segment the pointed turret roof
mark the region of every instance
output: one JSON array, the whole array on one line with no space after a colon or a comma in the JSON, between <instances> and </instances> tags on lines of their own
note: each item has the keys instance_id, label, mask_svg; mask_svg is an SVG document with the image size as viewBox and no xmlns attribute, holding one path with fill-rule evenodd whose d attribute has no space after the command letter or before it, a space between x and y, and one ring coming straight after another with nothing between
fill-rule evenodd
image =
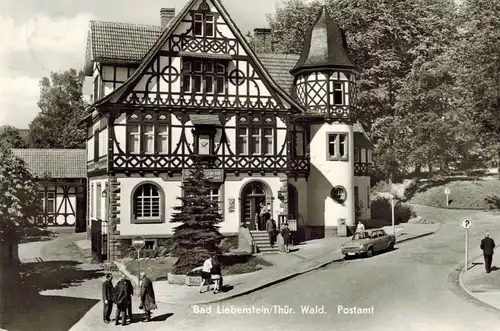
<instances>
[{"instance_id":1,"label":"pointed turret roof","mask_svg":"<svg viewBox=\"0 0 500 331\"><path fill-rule=\"evenodd\" d=\"M326 69L338 68L343 69L358 70L350 58L348 53L345 35L341 28L329 17L326 6L322 6L321 10L314 23L307 31L304 40L304 45L302 53L294 68L290 72L293 76L303 70Z\"/></svg>"}]
</instances>

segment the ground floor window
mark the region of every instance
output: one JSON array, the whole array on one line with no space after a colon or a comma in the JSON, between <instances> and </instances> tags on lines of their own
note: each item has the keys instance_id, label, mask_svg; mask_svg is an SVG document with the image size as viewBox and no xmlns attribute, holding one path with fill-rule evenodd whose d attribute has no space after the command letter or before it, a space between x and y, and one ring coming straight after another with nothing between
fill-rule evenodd
<instances>
[{"instance_id":1,"label":"ground floor window","mask_svg":"<svg viewBox=\"0 0 500 331\"><path fill-rule=\"evenodd\" d=\"M151 183L147 183L140 186L134 191L133 200L133 214L135 222L140 223L141 221L146 222L162 222L162 194L158 186Z\"/></svg>"}]
</instances>

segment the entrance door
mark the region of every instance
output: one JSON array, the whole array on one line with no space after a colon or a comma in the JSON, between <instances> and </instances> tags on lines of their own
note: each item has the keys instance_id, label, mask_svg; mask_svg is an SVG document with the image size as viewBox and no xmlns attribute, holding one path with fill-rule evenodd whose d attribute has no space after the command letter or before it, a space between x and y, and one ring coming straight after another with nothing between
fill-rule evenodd
<instances>
[{"instance_id":1,"label":"entrance door","mask_svg":"<svg viewBox=\"0 0 500 331\"><path fill-rule=\"evenodd\" d=\"M292 184L288 184L288 199L287 197L288 203L288 218L291 219L297 219L298 217L298 193L296 188Z\"/></svg>"},{"instance_id":2,"label":"entrance door","mask_svg":"<svg viewBox=\"0 0 500 331\"><path fill-rule=\"evenodd\" d=\"M244 189L242 193L242 212L241 219L247 226L251 230L257 230L258 228L257 224L259 219L260 208L259 205L261 202L266 203L266 196L265 191L260 183L255 182L247 185Z\"/></svg>"}]
</instances>

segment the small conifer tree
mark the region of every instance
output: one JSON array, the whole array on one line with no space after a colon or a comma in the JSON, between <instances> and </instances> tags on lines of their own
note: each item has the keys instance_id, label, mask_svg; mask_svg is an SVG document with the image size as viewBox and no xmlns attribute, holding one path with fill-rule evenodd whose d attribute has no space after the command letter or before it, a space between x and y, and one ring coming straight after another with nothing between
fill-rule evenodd
<instances>
[{"instance_id":1,"label":"small conifer tree","mask_svg":"<svg viewBox=\"0 0 500 331\"><path fill-rule=\"evenodd\" d=\"M204 260L214 253L219 253L218 246L223 237L220 233L218 224L222 221L222 217L219 212L219 205L218 201L212 201L209 196L210 190L213 187L205 176L203 169L200 165L196 164L182 187L183 191L183 197L177 197L181 201L181 205L173 208L177 212L172 215L171 223L183 223L174 228L171 254L179 258L174 266L173 271L174 274L185 274L194 268L202 265Z\"/></svg>"}]
</instances>

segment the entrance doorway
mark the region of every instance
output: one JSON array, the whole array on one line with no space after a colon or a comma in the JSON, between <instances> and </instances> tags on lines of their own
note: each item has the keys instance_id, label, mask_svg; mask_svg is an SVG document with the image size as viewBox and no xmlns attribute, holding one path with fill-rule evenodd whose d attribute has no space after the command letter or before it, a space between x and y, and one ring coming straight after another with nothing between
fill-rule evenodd
<instances>
[{"instance_id":1,"label":"entrance doorway","mask_svg":"<svg viewBox=\"0 0 500 331\"><path fill-rule=\"evenodd\" d=\"M263 184L258 182L251 182L245 186L242 192L241 201L242 199L241 218L242 222L251 230L264 230L265 224L263 224L259 216L260 216L261 209L259 205L262 203L266 206L266 191ZM261 224L259 227L259 220Z\"/></svg>"},{"instance_id":2,"label":"entrance doorway","mask_svg":"<svg viewBox=\"0 0 500 331\"><path fill-rule=\"evenodd\" d=\"M297 219L298 217L298 194L297 190L295 186L291 184L288 184L288 199L287 197L288 205L288 219Z\"/></svg>"}]
</instances>

